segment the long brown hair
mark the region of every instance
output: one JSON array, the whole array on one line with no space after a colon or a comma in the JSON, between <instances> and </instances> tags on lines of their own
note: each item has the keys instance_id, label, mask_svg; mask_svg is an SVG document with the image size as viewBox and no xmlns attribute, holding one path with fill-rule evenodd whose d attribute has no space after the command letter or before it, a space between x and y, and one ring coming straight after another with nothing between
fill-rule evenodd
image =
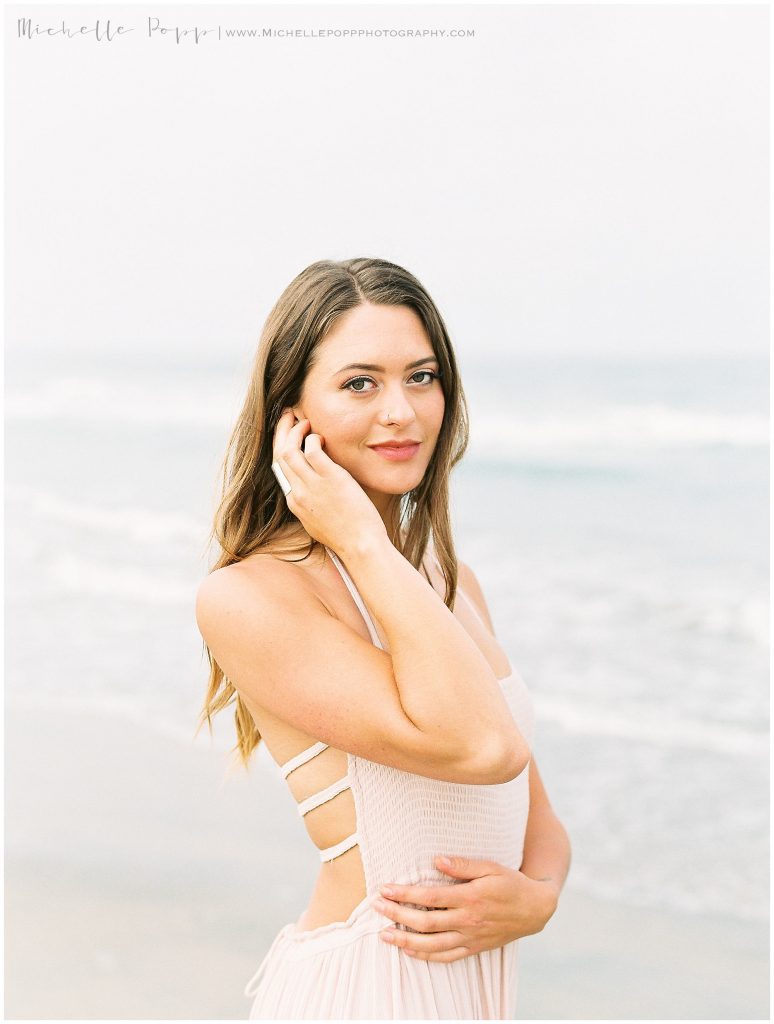
<instances>
[{"instance_id":1,"label":"long brown hair","mask_svg":"<svg viewBox=\"0 0 774 1024\"><path fill-rule=\"evenodd\" d=\"M451 470L462 457L468 445L468 412L452 345L441 314L419 280L402 267L382 259L361 257L342 261L321 260L310 265L295 277L277 300L264 325L250 375L245 400L228 443L221 470L221 498L207 542L217 541L221 551L209 572L239 561L259 550L271 550L272 554L297 554L306 546L302 561L320 545L312 538L305 544L282 543L278 535L299 522L289 510L272 470L274 432L282 409L299 403L304 380L316 357L316 349L338 318L363 303L409 307L420 317L439 363L446 408L437 443L423 480L409 493L395 496L388 528L392 543L417 570L421 567L432 531L433 546L446 582L445 602L451 609L456 591L458 574L449 514L449 479ZM196 732L207 721L212 734L212 716L234 700L237 744L234 748L245 767L261 737L247 706L215 661L205 641L204 647L210 666L209 683Z\"/></svg>"}]
</instances>

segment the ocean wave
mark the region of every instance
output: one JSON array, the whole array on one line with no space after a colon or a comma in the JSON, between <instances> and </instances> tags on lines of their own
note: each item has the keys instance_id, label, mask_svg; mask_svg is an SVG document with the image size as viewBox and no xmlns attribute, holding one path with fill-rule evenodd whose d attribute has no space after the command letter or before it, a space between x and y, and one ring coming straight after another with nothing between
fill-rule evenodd
<instances>
[{"instance_id":1,"label":"ocean wave","mask_svg":"<svg viewBox=\"0 0 774 1024\"><path fill-rule=\"evenodd\" d=\"M516 449L587 448L601 447L610 448L691 447L714 445L763 446L769 444L769 422L767 417L756 413L727 413L690 411L655 403L610 404L566 413L525 415L482 415L472 417L470 452L478 461L493 456L502 462L503 454Z\"/></svg>"},{"instance_id":2,"label":"ocean wave","mask_svg":"<svg viewBox=\"0 0 774 1024\"><path fill-rule=\"evenodd\" d=\"M633 621L638 621L637 616L659 615L663 617L664 626L671 631L710 636L751 644L764 650L769 644L769 609L767 600L730 593L694 592L689 594L665 595L650 600L649 607L644 604L630 609Z\"/></svg>"},{"instance_id":3,"label":"ocean wave","mask_svg":"<svg viewBox=\"0 0 774 1024\"><path fill-rule=\"evenodd\" d=\"M738 726L700 721L670 712L664 713L641 707L633 708L629 713L591 704L587 699L581 704L562 696L540 692L532 692L538 719L542 723L554 725L567 735L598 736L643 743L660 747L702 750L718 754L765 759L769 756L769 735Z\"/></svg>"},{"instance_id":4,"label":"ocean wave","mask_svg":"<svg viewBox=\"0 0 774 1024\"><path fill-rule=\"evenodd\" d=\"M56 420L124 422L152 427L167 424L189 424L223 426L235 422L243 398L235 393L235 387L213 377L200 383L188 382L184 385L148 380L119 380L82 376L63 376L40 381L20 387L8 387L5 398L6 419L12 420Z\"/></svg>"},{"instance_id":5,"label":"ocean wave","mask_svg":"<svg viewBox=\"0 0 774 1024\"><path fill-rule=\"evenodd\" d=\"M175 580L166 579L128 565L108 564L86 559L67 552L53 558L48 567L48 584L65 593L112 598L141 603L148 606L185 605L193 608L198 581L194 580L189 584Z\"/></svg>"},{"instance_id":6,"label":"ocean wave","mask_svg":"<svg viewBox=\"0 0 774 1024\"><path fill-rule=\"evenodd\" d=\"M539 595L534 595L532 611L543 617L560 616L571 625L576 640L590 646L600 642L613 630L631 635L633 630L640 634L648 630L663 635L719 638L766 649L769 643L769 604L763 582L744 585L730 578L717 582L686 574L682 578L634 576L597 580L597 586L591 590L590 583L599 567L589 567L580 557L577 564L564 564L562 573ZM541 578L543 570L540 565L535 572L535 578ZM501 600L507 602L507 592Z\"/></svg>"},{"instance_id":7,"label":"ocean wave","mask_svg":"<svg viewBox=\"0 0 774 1024\"><path fill-rule=\"evenodd\" d=\"M756 889L740 895L741 886L729 893L721 887L699 886L693 891L688 891L679 879L682 865L676 862L674 876L667 879L657 878L648 886L638 881L608 880L597 865L584 862L576 857L573 862L573 887L590 896L602 899L612 904L624 903L643 909L668 909L690 915L726 915L737 920L753 922L767 922L769 917L769 900L761 900Z\"/></svg>"},{"instance_id":8,"label":"ocean wave","mask_svg":"<svg viewBox=\"0 0 774 1024\"><path fill-rule=\"evenodd\" d=\"M610 403L569 410L492 415L472 409L470 454L478 460L485 460L494 453L500 462L509 451L531 449L611 447L615 448L688 447L712 445L764 446L769 443L769 417L753 412L730 413L691 411L659 403ZM244 393L244 386L216 376L181 383L131 379L126 380L70 375L7 388L5 399L6 417L11 421L70 420L88 422L125 422L147 427L175 424L227 427L235 423Z\"/></svg>"},{"instance_id":9,"label":"ocean wave","mask_svg":"<svg viewBox=\"0 0 774 1024\"><path fill-rule=\"evenodd\" d=\"M124 505L111 507L67 500L49 492L21 485L9 485L6 491L6 498L25 504L25 513L84 528L118 534L124 538L139 543L166 543L180 540L204 543L209 526L187 516L131 505Z\"/></svg>"},{"instance_id":10,"label":"ocean wave","mask_svg":"<svg viewBox=\"0 0 774 1024\"><path fill-rule=\"evenodd\" d=\"M589 646L603 641L611 628L625 630L635 622L640 630L647 626L668 633L682 633L721 638L767 648L769 641L769 609L766 597L757 597L730 585L700 584L688 579L668 585L633 574L612 586L589 593L588 585L596 568L580 559L576 565L565 564L561 573L542 592L528 595L538 625L541 617L559 616L571 623L576 639ZM203 557L210 524L179 513L164 512L137 505L108 506L65 499L50 491L11 483L6 488L6 500L23 507L23 521L46 520L89 531L115 535L122 542L147 545L195 544ZM70 561L58 565L57 578L63 589L108 593L138 600L145 596L143 588L157 581L117 579L110 583L113 570L105 563L81 570L71 556ZM179 586L169 583L165 603L176 603ZM530 575L543 579L545 569L539 564ZM509 593L505 590L499 600L507 607Z\"/></svg>"}]
</instances>

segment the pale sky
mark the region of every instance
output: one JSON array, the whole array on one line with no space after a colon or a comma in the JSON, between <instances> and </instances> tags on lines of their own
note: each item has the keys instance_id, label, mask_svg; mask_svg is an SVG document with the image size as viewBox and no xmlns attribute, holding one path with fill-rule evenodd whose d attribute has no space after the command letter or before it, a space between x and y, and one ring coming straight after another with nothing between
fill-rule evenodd
<instances>
[{"instance_id":1,"label":"pale sky","mask_svg":"<svg viewBox=\"0 0 774 1024\"><path fill-rule=\"evenodd\" d=\"M511 351L585 354L758 353L768 350L768 10L767 6L259 6L68 4L6 7L6 309L8 349L138 353L140 357L227 362L252 349L269 308L296 273L313 260L375 254L402 264L419 276L441 308L460 354ZM31 18L33 27L106 27L107 18L133 31L97 43L94 34L17 37L17 18ZM224 38L228 29L273 27L307 32L294 36ZM322 37L311 33L346 28L393 30L379 37ZM212 30L198 41L175 40L174 27ZM410 28L445 29L446 36L397 35ZM170 31L148 36L149 14ZM452 28L474 28L474 37L450 38Z\"/></svg>"}]
</instances>

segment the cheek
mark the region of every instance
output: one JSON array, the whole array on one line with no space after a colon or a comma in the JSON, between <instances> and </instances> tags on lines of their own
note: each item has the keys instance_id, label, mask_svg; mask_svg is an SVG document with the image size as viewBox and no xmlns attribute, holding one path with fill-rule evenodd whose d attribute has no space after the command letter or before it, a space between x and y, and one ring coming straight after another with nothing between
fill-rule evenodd
<instances>
[{"instance_id":1,"label":"cheek","mask_svg":"<svg viewBox=\"0 0 774 1024\"><path fill-rule=\"evenodd\" d=\"M442 392L438 397L431 412L431 417L434 421L437 432L440 432L445 410L445 398Z\"/></svg>"},{"instance_id":2,"label":"cheek","mask_svg":"<svg viewBox=\"0 0 774 1024\"><path fill-rule=\"evenodd\" d=\"M322 435L325 439L325 450L332 455L337 452L351 451L368 439L368 423L360 413L333 405L328 407L319 407L309 416L313 431Z\"/></svg>"}]
</instances>

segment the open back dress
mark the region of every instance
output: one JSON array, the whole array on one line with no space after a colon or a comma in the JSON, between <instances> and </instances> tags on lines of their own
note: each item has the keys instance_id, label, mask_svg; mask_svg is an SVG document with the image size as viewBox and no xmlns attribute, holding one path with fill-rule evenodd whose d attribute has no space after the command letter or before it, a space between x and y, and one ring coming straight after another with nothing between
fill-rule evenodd
<instances>
[{"instance_id":1,"label":"open back dress","mask_svg":"<svg viewBox=\"0 0 774 1024\"><path fill-rule=\"evenodd\" d=\"M508 868L520 868L529 807L529 764L516 779L501 784L475 785L436 780L365 759L347 752L348 774L297 806L302 815L349 787L353 792L357 830L335 845L319 852L323 863L359 844L366 882L366 895L345 920L302 931L294 921L282 927L243 993L252 1000L248 1019L513 1019L516 999L518 941L448 962L414 958L379 938L379 932L395 923L372 907L381 886L389 883L430 886L460 884L434 867L434 857L443 854L493 860ZM531 695L519 673L514 669L499 681L513 717L531 748L535 722ZM348 572L334 552L326 548L363 616L374 644L384 650L370 615ZM280 767L284 777L327 747L319 741ZM474 604L458 589L480 620Z\"/></svg>"}]
</instances>

